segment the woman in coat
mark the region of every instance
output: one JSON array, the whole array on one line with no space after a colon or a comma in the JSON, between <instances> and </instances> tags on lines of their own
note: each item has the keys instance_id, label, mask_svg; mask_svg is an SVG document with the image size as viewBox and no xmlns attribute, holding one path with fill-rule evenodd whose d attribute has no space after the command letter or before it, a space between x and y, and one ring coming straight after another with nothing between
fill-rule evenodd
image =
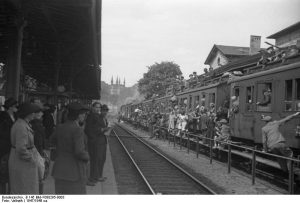
<instances>
[{"instance_id":1,"label":"woman in coat","mask_svg":"<svg viewBox=\"0 0 300 203\"><path fill-rule=\"evenodd\" d=\"M51 141L54 146L56 146L56 152L57 156L54 163L53 167L52 174L55 180L55 194L86 194L86 180L87 182L89 155L86 146L86 141L84 132L82 127L79 126L84 122L86 117L86 113L88 109L79 103L71 103L69 106L68 121L61 125L57 127L51 137Z\"/></svg>"},{"instance_id":2,"label":"woman in coat","mask_svg":"<svg viewBox=\"0 0 300 203\"><path fill-rule=\"evenodd\" d=\"M8 163L9 155L11 148L10 134L12 126L14 123L16 119L15 114L17 111L17 104L18 102L13 98L8 98L3 106L5 110L4 112L0 111L0 159L1 163L0 168L0 194L6 194L8 193L7 186L9 179L8 167Z\"/></svg>"},{"instance_id":3,"label":"woman in coat","mask_svg":"<svg viewBox=\"0 0 300 203\"><path fill-rule=\"evenodd\" d=\"M20 105L18 113L18 118L12 127L11 132L11 150L9 158L9 178L11 194L39 194L39 175L39 170L40 162L37 161L40 156L37 150L34 145L34 137L29 122L35 117L35 113L40 110L39 106L29 103L24 103Z\"/></svg>"}]
</instances>

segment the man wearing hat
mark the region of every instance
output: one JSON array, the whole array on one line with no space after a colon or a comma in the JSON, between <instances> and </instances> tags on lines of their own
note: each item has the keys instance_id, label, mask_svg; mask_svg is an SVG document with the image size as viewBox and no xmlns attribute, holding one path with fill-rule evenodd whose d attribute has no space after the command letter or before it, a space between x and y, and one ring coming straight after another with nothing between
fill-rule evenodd
<instances>
[{"instance_id":1,"label":"man wearing hat","mask_svg":"<svg viewBox=\"0 0 300 203\"><path fill-rule=\"evenodd\" d=\"M2 164L1 165L1 171L4 174L0 173L0 194L5 194L7 193L6 189L6 185L8 182L8 156L11 148L10 135L11 128L16 119L15 114L17 111L17 106L18 102L13 98L8 98L5 102L3 106L5 110L6 111L0 112L0 160Z\"/></svg>"},{"instance_id":2,"label":"man wearing hat","mask_svg":"<svg viewBox=\"0 0 300 203\"><path fill-rule=\"evenodd\" d=\"M55 194L86 194L86 185L87 177L88 163L90 159L87 149L86 139L84 131L81 125L85 120L88 108L77 102L69 103L68 110L68 120L64 123L58 126L55 130L51 136L51 142L56 148L56 152L57 156L54 163L53 167L52 174L55 180Z\"/></svg>"},{"instance_id":3,"label":"man wearing hat","mask_svg":"<svg viewBox=\"0 0 300 203\"><path fill-rule=\"evenodd\" d=\"M98 182L99 176L99 168L100 150L101 150L99 146L101 138L99 138L99 137L101 133L101 127L102 122L100 114L101 110L101 106L100 102L94 102L88 116L87 116L85 128L84 130L87 136L88 140L88 149L90 157L90 171L89 178L87 184L89 186L96 186L94 185Z\"/></svg>"},{"instance_id":4,"label":"man wearing hat","mask_svg":"<svg viewBox=\"0 0 300 203\"><path fill-rule=\"evenodd\" d=\"M99 175L98 181L102 182L106 180L108 178L104 177L103 176L103 172L104 164L106 160L107 143L107 139L106 136L110 134L111 129L112 128L108 127L108 122L106 118L107 114L109 110L108 106L105 104L104 103L101 107L100 120L100 126L101 132L99 135L98 140L99 144L98 146L100 151L99 167L99 171L98 175Z\"/></svg>"},{"instance_id":5,"label":"man wearing hat","mask_svg":"<svg viewBox=\"0 0 300 203\"><path fill-rule=\"evenodd\" d=\"M293 153L291 149L286 145L286 141L282 134L280 133L279 129L280 125L297 116L300 114L300 112L296 113L291 115L278 121L277 120L273 120L271 116L262 116L261 120L266 122L265 126L262 129L262 135L263 149L265 152L269 151L274 154L281 155L279 156L292 157ZM278 162L282 170L286 171L287 172L288 170L287 161L283 159L278 159Z\"/></svg>"}]
</instances>

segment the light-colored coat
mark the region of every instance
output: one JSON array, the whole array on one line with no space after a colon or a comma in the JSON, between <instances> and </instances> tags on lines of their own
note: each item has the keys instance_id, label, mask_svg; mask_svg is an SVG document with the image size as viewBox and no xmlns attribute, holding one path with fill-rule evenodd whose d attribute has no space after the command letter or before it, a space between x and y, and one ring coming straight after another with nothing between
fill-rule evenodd
<instances>
[{"instance_id":1,"label":"light-colored coat","mask_svg":"<svg viewBox=\"0 0 300 203\"><path fill-rule=\"evenodd\" d=\"M39 194L39 184L38 167L35 161L34 157L35 157L34 153L38 153L36 148L34 146L34 139L32 131L29 125L26 121L22 119L18 119L12 127L11 132L11 140L12 146L9 158L9 180L10 184L11 194Z\"/></svg>"}]
</instances>

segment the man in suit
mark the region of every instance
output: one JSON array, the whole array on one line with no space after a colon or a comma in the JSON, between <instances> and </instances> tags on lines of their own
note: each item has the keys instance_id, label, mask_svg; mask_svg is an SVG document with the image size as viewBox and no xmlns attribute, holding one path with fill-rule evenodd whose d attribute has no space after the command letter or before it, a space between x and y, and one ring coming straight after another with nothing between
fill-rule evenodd
<instances>
[{"instance_id":1,"label":"man in suit","mask_svg":"<svg viewBox=\"0 0 300 203\"><path fill-rule=\"evenodd\" d=\"M3 165L1 165L0 182L0 194L5 194L8 192L6 187L8 182L8 156L11 148L11 144L10 137L11 128L16 119L14 114L18 111L17 106L18 102L13 98L8 98L3 106L5 110L6 111L0 112L0 160Z\"/></svg>"},{"instance_id":2,"label":"man in suit","mask_svg":"<svg viewBox=\"0 0 300 203\"><path fill-rule=\"evenodd\" d=\"M99 102L95 102L92 104L92 108L88 116L86 121L85 130L84 130L87 136L88 140L88 149L90 157L90 172L89 179L87 183L87 185L91 186L95 186L95 185L100 177L98 172L99 170L100 152L101 150L99 144L100 146L100 142L101 126L102 122L100 114L101 110L101 105Z\"/></svg>"},{"instance_id":3,"label":"man in suit","mask_svg":"<svg viewBox=\"0 0 300 203\"><path fill-rule=\"evenodd\" d=\"M98 174L100 178L97 180L102 182L106 180L106 177L103 177L103 172L104 164L106 160L107 141L107 137L106 136L110 134L111 127L108 127L108 122L106 118L109 109L107 105L103 104L101 107L100 122L100 128L101 128L100 132L101 132L98 137L99 149L99 168Z\"/></svg>"}]
</instances>

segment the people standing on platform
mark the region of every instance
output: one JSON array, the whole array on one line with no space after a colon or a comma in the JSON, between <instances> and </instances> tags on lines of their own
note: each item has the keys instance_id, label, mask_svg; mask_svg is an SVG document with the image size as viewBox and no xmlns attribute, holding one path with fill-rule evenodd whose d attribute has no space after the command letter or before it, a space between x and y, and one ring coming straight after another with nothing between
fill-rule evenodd
<instances>
[{"instance_id":1,"label":"people standing on platform","mask_svg":"<svg viewBox=\"0 0 300 203\"><path fill-rule=\"evenodd\" d=\"M41 110L38 105L27 102L20 105L18 113L18 117L17 121L13 125L11 131L11 149L9 159L9 176L10 190L11 194L39 194L39 181L43 176L44 164L43 159L37 150L34 144L34 137L33 132L30 126L29 122L35 118L35 113Z\"/></svg>"},{"instance_id":2,"label":"people standing on platform","mask_svg":"<svg viewBox=\"0 0 300 203\"><path fill-rule=\"evenodd\" d=\"M98 182L99 176L99 171L101 150L100 147L102 139L100 136L101 132L101 124L102 122L100 114L101 112L101 103L99 102L93 102L91 110L87 117L84 132L86 133L88 141L88 150L90 158L90 170L89 177L87 183L88 186L96 186L94 185Z\"/></svg>"},{"instance_id":3,"label":"people standing on platform","mask_svg":"<svg viewBox=\"0 0 300 203\"><path fill-rule=\"evenodd\" d=\"M6 111L0 112L0 166L0 194L6 194L8 193L7 186L9 178L8 169L8 163L9 153L11 149L11 145L10 136L11 128L16 119L16 115L18 102L13 98L8 98L5 102L3 106L5 110Z\"/></svg>"},{"instance_id":4,"label":"people standing on platform","mask_svg":"<svg viewBox=\"0 0 300 203\"><path fill-rule=\"evenodd\" d=\"M169 115L168 124L168 130L169 132L173 130L175 127L175 119L176 117L174 108L173 110L172 108Z\"/></svg>"},{"instance_id":5,"label":"people standing on platform","mask_svg":"<svg viewBox=\"0 0 300 203\"><path fill-rule=\"evenodd\" d=\"M225 119L221 119L219 122L221 126L220 129L221 130L216 132L219 133L217 139L216 137L216 141L220 141L216 143L218 144L217 145L222 147L223 148L225 147L225 143L229 141L231 137L231 132L230 128L228 124L228 121Z\"/></svg>"},{"instance_id":6,"label":"people standing on platform","mask_svg":"<svg viewBox=\"0 0 300 203\"><path fill-rule=\"evenodd\" d=\"M150 118L149 129L150 135L150 139L151 139L155 136L154 132L156 123L157 123L157 113L155 109L151 114Z\"/></svg>"},{"instance_id":7,"label":"people standing on platform","mask_svg":"<svg viewBox=\"0 0 300 203\"><path fill-rule=\"evenodd\" d=\"M43 124L45 128L46 132L46 138L48 139L53 132L54 130L55 124L53 115L55 110L55 107L52 105L48 104L44 105L46 106L46 110L44 111L43 118Z\"/></svg>"},{"instance_id":8,"label":"people standing on platform","mask_svg":"<svg viewBox=\"0 0 300 203\"><path fill-rule=\"evenodd\" d=\"M200 126L202 137L208 138L208 134L207 133L208 129L208 125L207 125L209 117L208 117L207 113L207 109L203 106L201 106L200 109ZM208 139L204 139L203 142L204 143L206 144L210 142L209 141Z\"/></svg>"},{"instance_id":9,"label":"people standing on platform","mask_svg":"<svg viewBox=\"0 0 300 203\"><path fill-rule=\"evenodd\" d=\"M262 134L263 150L266 152L270 151L271 153L282 156L289 157L289 158L293 157L293 151L287 146L286 141L284 137L279 130L280 125L281 125L300 114L300 112L296 113L288 116L280 120L273 120L271 116L262 116L261 120L266 122L265 126L262 129ZM278 162L280 166L283 171L288 172L289 168L289 165L285 159L278 158Z\"/></svg>"},{"instance_id":10,"label":"people standing on platform","mask_svg":"<svg viewBox=\"0 0 300 203\"><path fill-rule=\"evenodd\" d=\"M87 142L85 134L81 124L85 121L88 108L77 102L69 103L68 110L68 119L65 123L58 126L52 134L50 139L52 144L56 147L56 156L55 161L53 166L52 175L55 180L55 194L86 194L86 185L88 173L88 163L90 159L87 149Z\"/></svg>"},{"instance_id":11,"label":"people standing on platform","mask_svg":"<svg viewBox=\"0 0 300 203\"><path fill-rule=\"evenodd\" d=\"M106 160L107 142L107 137L110 133L111 129L108 124L108 122L106 118L107 115L109 110L108 106L106 104L102 104L104 105L101 105L100 123L101 133L100 131L99 142L99 148L100 152L99 161L99 170L98 177L99 175L98 181L102 182L106 180L107 178L103 176L103 172L104 164Z\"/></svg>"},{"instance_id":12,"label":"people standing on platform","mask_svg":"<svg viewBox=\"0 0 300 203\"><path fill-rule=\"evenodd\" d=\"M45 157L45 153L44 151L46 147L45 142L46 137L45 128L43 125L42 119L44 107L42 103L38 102L33 103L37 105L38 105L40 109L39 111L35 113L35 116L33 120L29 122L33 131L34 139L34 144L36 148L42 157ZM43 194L43 180L40 180L39 187L39 194Z\"/></svg>"}]
</instances>

